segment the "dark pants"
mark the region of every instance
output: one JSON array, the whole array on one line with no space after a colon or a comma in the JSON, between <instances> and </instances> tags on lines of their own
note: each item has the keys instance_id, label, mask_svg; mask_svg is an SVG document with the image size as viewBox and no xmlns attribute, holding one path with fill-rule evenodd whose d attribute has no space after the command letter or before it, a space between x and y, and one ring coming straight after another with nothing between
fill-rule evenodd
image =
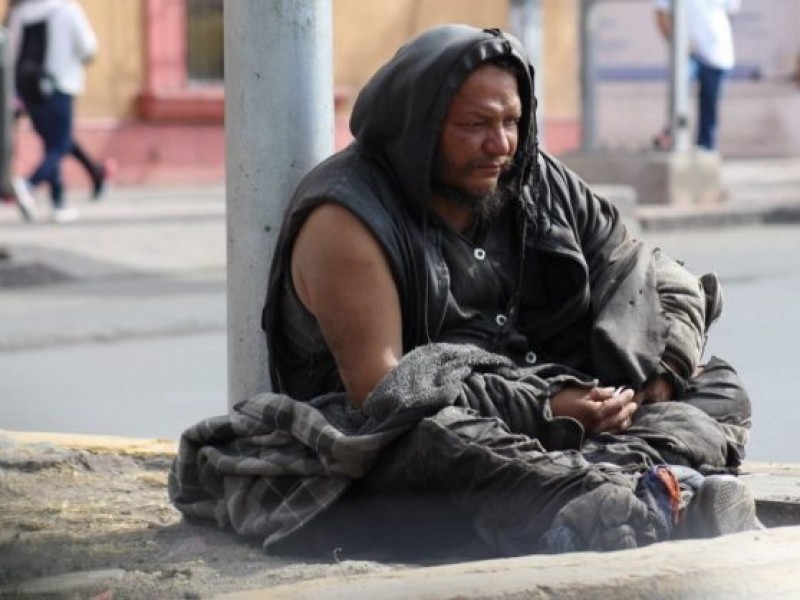
<instances>
[{"instance_id":1,"label":"dark pants","mask_svg":"<svg viewBox=\"0 0 800 600\"><path fill-rule=\"evenodd\" d=\"M26 108L34 128L42 141L44 148L44 154L43 159L27 180L33 187L45 182L50 186L53 208L62 208L64 204L64 188L61 173L61 161L72 149L73 96L57 91L50 96L40 102L27 104Z\"/></svg>"},{"instance_id":2,"label":"dark pants","mask_svg":"<svg viewBox=\"0 0 800 600\"><path fill-rule=\"evenodd\" d=\"M698 99L697 108L698 112L697 145L708 150L714 150L716 146L716 141L718 125L719 107L724 81L727 71L706 64L696 56L692 56L691 67L698 84Z\"/></svg>"},{"instance_id":3,"label":"dark pants","mask_svg":"<svg viewBox=\"0 0 800 600\"><path fill-rule=\"evenodd\" d=\"M652 514L629 512L635 503L636 477L626 465L664 462L721 471L735 470L741 460L750 425L750 401L736 372L723 360L712 358L701 375L692 380L683 399L655 406L627 435L604 434L587 438L581 450L545 450L538 440L510 431L502 421L452 407L424 420L386 451L372 470L352 487L326 514L272 549L282 554L324 554L339 546L350 557L359 553L397 560L475 559L506 554L528 554L540 551L540 540L562 508L573 500L601 488L614 492L605 496L603 521L627 520L636 531L647 531ZM683 446L704 446L704 436L716 439L710 446L719 448L713 464L700 465L705 459L674 450ZM671 410L685 415L686 431L674 431L682 425L680 419L661 419L657 413ZM706 421L705 429L691 420ZM677 406L686 403L700 410Z\"/></svg>"}]
</instances>

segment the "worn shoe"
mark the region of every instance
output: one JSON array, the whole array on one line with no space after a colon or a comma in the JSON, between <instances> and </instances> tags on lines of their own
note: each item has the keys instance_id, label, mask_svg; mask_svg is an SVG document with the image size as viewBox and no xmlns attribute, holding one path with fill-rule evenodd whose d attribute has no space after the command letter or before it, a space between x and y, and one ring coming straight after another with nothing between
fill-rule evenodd
<instances>
[{"instance_id":1,"label":"worn shoe","mask_svg":"<svg viewBox=\"0 0 800 600\"><path fill-rule=\"evenodd\" d=\"M763 528L756 516L756 507L754 499L748 487L737 477L730 475L709 475L704 481L693 497L687 511L687 528L690 536L704 538Z\"/></svg>"},{"instance_id":2,"label":"worn shoe","mask_svg":"<svg viewBox=\"0 0 800 600\"><path fill-rule=\"evenodd\" d=\"M57 223L66 223L71 222L77 220L79 214L76 208L68 207L64 207L62 208L57 208L53 210L53 221Z\"/></svg>"},{"instance_id":3,"label":"worn shoe","mask_svg":"<svg viewBox=\"0 0 800 600\"><path fill-rule=\"evenodd\" d=\"M33 193L27 181L20 177L15 177L11 184L17 204L24 220L29 221L34 220L36 211L35 200Z\"/></svg>"}]
</instances>

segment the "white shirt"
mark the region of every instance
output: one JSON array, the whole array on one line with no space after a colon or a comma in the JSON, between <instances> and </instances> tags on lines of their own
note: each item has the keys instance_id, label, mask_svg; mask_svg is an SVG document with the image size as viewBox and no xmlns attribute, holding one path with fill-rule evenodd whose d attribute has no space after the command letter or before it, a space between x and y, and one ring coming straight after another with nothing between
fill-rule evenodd
<instances>
[{"instance_id":1,"label":"white shirt","mask_svg":"<svg viewBox=\"0 0 800 600\"><path fill-rule=\"evenodd\" d=\"M85 83L84 65L95 56L97 48L97 37L81 6L73 0L24 0L9 14L8 35L11 65L15 64L20 48L23 28L26 24L35 23L43 20L47 20L47 52L44 65L47 72L53 77L56 89L70 95L77 95L83 92Z\"/></svg>"},{"instance_id":2,"label":"white shirt","mask_svg":"<svg viewBox=\"0 0 800 600\"><path fill-rule=\"evenodd\" d=\"M689 36L692 52L705 63L716 68L727 70L733 67L735 62L733 39L729 16L740 9L740 0L686 0ZM671 12L671 0L653 0L657 10Z\"/></svg>"}]
</instances>

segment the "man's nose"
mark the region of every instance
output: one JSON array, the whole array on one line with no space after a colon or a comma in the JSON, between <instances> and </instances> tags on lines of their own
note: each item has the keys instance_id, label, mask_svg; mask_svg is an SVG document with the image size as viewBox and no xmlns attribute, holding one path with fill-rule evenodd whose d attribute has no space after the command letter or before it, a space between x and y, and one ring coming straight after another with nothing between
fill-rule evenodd
<instances>
[{"instance_id":1,"label":"man's nose","mask_svg":"<svg viewBox=\"0 0 800 600\"><path fill-rule=\"evenodd\" d=\"M501 123L491 127L488 131L484 146L486 152L494 156L504 156L511 153L512 145L511 135L504 125Z\"/></svg>"}]
</instances>

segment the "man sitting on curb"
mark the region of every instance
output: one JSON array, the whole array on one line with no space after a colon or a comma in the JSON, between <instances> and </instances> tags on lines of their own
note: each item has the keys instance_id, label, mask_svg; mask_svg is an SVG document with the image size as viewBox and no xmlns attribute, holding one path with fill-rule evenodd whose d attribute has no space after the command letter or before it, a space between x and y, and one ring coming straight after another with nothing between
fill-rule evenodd
<instances>
[{"instance_id":1,"label":"man sitting on curb","mask_svg":"<svg viewBox=\"0 0 800 600\"><path fill-rule=\"evenodd\" d=\"M217 519L246 535L260 535L275 552L342 546L412 552L477 548L481 555L629 548L683 536L714 535L757 527L752 496L734 475L742 459L750 425L750 402L734 370L716 357L700 365L708 328L722 310L715 276L695 277L675 261L629 236L615 207L595 194L561 163L537 148L533 70L517 40L500 31L451 24L428 31L407 44L373 76L357 98L350 124L356 141L318 166L302 180L288 209L273 260L264 315L275 394L263 394L239 405L233 415L207 420L186 431L170 480L171 499L184 514Z\"/></svg>"}]
</instances>

